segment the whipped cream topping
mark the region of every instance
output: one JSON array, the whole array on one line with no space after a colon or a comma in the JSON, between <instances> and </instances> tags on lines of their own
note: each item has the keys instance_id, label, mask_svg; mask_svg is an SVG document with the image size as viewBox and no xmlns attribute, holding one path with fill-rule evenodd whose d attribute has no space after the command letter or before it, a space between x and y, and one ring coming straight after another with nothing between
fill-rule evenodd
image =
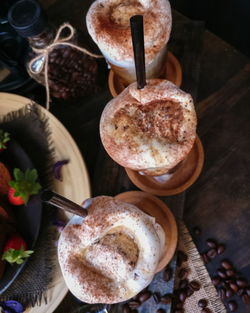
<instances>
[{"instance_id":1,"label":"whipped cream topping","mask_svg":"<svg viewBox=\"0 0 250 313\"><path fill-rule=\"evenodd\" d=\"M59 261L65 281L70 291L80 300L89 303L114 303L124 301L134 296L147 286L152 280L158 265L165 242L165 235L161 226L155 222L154 218L146 214L133 205L119 201L111 197L104 196L100 196L93 199L88 215L81 224L68 224L64 229L59 239L58 252Z\"/></svg>"},{"instance_id":2,"label":"whipped cream topping","mask_svg":"<svg viewBox=\"0 0 250 313\"><path fill-rule=\"evenodd\" d=\"M136 83L131 84L120 94L109 102L106 106L102 114L100 122L100 133L102 142L107 152L116 162L125 167L153 176L162 175L175 166L186 157L192 147L196 137L196 126L197 122L195 110L191 95L184 92L169 81L157 79L147 80L147 85L142 89L139 90Z\"/></svg>"},{"instance_id":3,"label":"whipped cream topping","mask_svg":"<svg viewBox=\"0 0 250 313\"><path fill-rule=\"evenodd\" d=\"M144 16L144 31L145 53L145 59L146 63L150 63L163 47L165 46L169 39L172 23L171 8L168 0L96 0L90 7L86 16L86 20L88 31L92 38L99 47L106 58L110 60L115 64L115 61L123 63L130 62L134 62L134 57L132 45L130 26L130 17L138 14Z\"/></svg>"}]
</instances>

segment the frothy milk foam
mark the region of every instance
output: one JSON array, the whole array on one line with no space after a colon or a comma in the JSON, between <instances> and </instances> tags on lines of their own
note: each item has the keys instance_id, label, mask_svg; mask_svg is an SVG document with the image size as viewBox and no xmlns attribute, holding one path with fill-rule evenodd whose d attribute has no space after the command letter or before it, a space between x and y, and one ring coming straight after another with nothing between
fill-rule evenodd
<instances>
[{"instance_id":1,"label":"frothy milk foam","mask_svg":"<svg viewBox=\"0 0 250 313\"><path fill-rule=\"evenodd\" d=\"M144 33L145 51L146 77L151 78L158 77L162 70L162 66L165 61L167 47L166 45L169 39L172 22L170 3L166 0L135 0L131 1L111 0L97 0L91 5L86 18L88 30L92 38L99 47L108 62L114 71L128 83L136 80L135 68L129 18L137 14L143 15L144 19Z\"/></svg>"},{"instance_id":2,"label":"frothy milk foam","mask_svg":"<svg viewBox=\"0 0 250 313\"><path fill-rule=\"evenodd\" d=\"M95 197L90 207L88 216L79 224L68 224L64 229L60 237L58 248L58 253L59 261L65 281L68 287L73 294L82 301L89 303L114 303L124 301L134 296L147 286L152 280L162 255L165 243L165 234L161 226L155 222L154 218L146 214L133 205L119 201L111 197L103 196Z\"/></svg>"}]
</instances>

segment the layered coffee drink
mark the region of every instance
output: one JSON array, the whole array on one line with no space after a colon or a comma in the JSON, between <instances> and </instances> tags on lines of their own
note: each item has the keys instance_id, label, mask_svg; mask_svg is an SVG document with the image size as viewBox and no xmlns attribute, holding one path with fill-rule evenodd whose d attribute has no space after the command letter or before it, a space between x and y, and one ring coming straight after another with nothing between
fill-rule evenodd
<instances>
[{"instance_id":1,"label":"layered coffee drink","mask_svg":"<svg viewBox=\"0 0 250 313\"><path fill-rule=\"evenodd\" d=\"M81 217L79 223L69 223L64 229L59 239L58 252L59 261L65 281L70 291L80 300L87 303L105 303L110 304L124 301L136 295L147 286L151 282L156 271L164 249L165 241L165 234L161 226L157 223L154 218L146 214L135 206L135 205L123 202L112 197L104 196L100 196L92 199L88 210L88 214L84 221Z\"/></svg>"},{"instance_id":2,"label":"layered coffee drink","mask_svg":"<svg viewBox=\"0 0 250 313\"><path fill-rule=\"evenodd\" d=\"M86 19L88 31L94 41L98 46L114 72L127 84L136 80L135 68L130 26L130 18L135 15L143 15L144 25L145 59L146 69L146 78L156 78L160 76L164 68L163 65L166 60L167 44L170 35L172 23L171 8L168 0L96 0L89 9Z\"/></svg>"},{"instance_id":3,"label":"layered coffee drink","mask_svg":"<svg viewBox=\"0 0 250 313\"><path fill-rule=\"evenodd\" d=\"M197 120L193 100L190 94L186 93L170 82L166 80L157 79L147 80L147 85L142 89L137 89L137 83L130 84L125 90L107 104L102 114L100 122L100 134L103 145L105 149L112 159L122 166L148 176L158 176L166 174L175 168L180 162L186 158L192 148L196 138L196 132Z\"/></svg>"}]
</instances>

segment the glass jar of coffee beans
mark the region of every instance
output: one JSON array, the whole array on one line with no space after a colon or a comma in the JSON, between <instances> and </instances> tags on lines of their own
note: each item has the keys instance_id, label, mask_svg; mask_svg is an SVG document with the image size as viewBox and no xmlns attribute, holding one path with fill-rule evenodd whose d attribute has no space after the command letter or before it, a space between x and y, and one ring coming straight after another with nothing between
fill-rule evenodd
<instances>
[{"instance_id":1,"label":"glass jar of coffee beans","mask_svg":"<svg viewBox=\"0 0 250 313\"><path fill-rule=\"evenodd\" d=\"M22 0L17 2L10 8L8 16L9 22L19 35L26 38L29 42L31 49L27 63L27 69L31 77L41 84L45 85L45 75L47 75L47 81L51 97L66 99L75 98L95 93L98 88L96 83L97 79L98 66L96 60L92 57L77 49L63 44L57 44L48 50L48 61L47 73L45 73L45 57L43 50L54 42L55 38L55 31L48 22L47 17L44 11L36 0ZM68 42L77 45L77 39L75 34ZM66 31L64 36L68 36Z\"/></svg>"}]
</instances>

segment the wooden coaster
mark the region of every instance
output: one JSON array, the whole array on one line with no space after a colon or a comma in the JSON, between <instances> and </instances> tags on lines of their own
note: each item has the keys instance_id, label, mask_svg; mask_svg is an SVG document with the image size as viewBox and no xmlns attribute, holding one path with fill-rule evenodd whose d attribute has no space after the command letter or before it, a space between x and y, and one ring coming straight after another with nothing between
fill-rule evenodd
<instances>
[{"instance_id":1,"label":"wooden coaster","mask_svg":"<svg viewBox=\"0 0 250 313\"><path fill-rule=\"evenodd\" d=\"M165 182L160 182L153 177L139 174L139 172L126 168L125 169L128 176L133 183L140 189L146 192L156 195L161 196L165 196L174 195L182 192L192 185L196 180L200 174L203 166L204 160L204 152L202 144L200 140L197 136L193 147L187 157L180 165L172 175Z\"/></svg>"},{"instance_id":2,"label":"wooden coaster","mask_svg":"<svg viewBox=\"0 0 250 313\"><path fill-rule=\"evenodd\" d=\"M182 71L181 66L179 62L175 56L170 52L167 53L167 54L165 66L164 73L161 78L164 78L170 81L176 85L176 86L180 87L180 86L182 82ZM122 80L119 76L118 76L111 70L110 69L108 80L109 89L113 97L115 97L124 90L127 86Z\"/></svg>"},{"instance_id":3,"label":"wooden coaster","mask_svg":"<svg viewBox=\"0 0 250 313\"><path fill-rule=\"evenodd\" d=\"M115 198L125 202L133 204L146 213L151 216L155 217L157 223L161 225L166 235L166 240L163 253L156 272L160 271L169 263L173 256L175 252L177 244L177 227L175 219L172 213L165 203L156 197L150 194L140 191L129 191L117 195Z\"/></svg>"}]
</instances>

